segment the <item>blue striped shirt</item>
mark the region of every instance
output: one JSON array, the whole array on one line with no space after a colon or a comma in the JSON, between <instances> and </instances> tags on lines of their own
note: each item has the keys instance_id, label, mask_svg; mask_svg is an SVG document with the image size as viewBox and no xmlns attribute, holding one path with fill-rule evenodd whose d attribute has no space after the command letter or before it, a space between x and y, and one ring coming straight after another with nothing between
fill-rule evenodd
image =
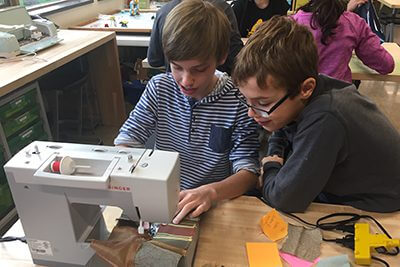
<instances>
[{"instance_id":1,"label":"blue striped shirt","mask_svg":"<svg viewBox=\"0 0 400 267\"><path fill-rule=\"evenodd\" d=\"M144 93L135 108L121 128L119 134L113 143L117 145L123 144L127 145L144 144L155 130L156 136L156 149L179 152L181 165L181 189L195 188L202 185L222 180L243 168L257 174L259 170L258 159L259 142L256 122L247 116L247 109L236 99L235 94L238 90L226 74L217 73L218 81L213 91L201 100L197 101L182 94L171 73L156 75L149 82Z\"/></svg>"}]
</instances>

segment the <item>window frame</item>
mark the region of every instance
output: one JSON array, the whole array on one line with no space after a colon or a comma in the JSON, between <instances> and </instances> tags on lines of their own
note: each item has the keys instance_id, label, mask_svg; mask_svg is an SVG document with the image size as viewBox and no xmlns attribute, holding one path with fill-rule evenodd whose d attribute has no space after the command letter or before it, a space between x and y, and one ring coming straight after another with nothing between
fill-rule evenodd
<instances>
[{"instance_id":1,"label":"window frame","mask_svg":"<svg viewBox=\"0 0 400 267\"><path fill-rule=\"evenodd\" d=\"M4 4L0 4L0 9L8 7L11 5L11 1L9 0L4 0Z\"/></svg>"},{"instance_id":2,"label":"window frame","mask_svg":"<svg viewBox=\"0 0 400 267\"><path fill-rule=\"evenodd\" d=\"M36 15L45 16L49 15L70 9L81 6L89 4L93 4L94 0L60 0L60 1L45 3L26 7L26 8L30 15Z\"/></svg>"}]
</instances>

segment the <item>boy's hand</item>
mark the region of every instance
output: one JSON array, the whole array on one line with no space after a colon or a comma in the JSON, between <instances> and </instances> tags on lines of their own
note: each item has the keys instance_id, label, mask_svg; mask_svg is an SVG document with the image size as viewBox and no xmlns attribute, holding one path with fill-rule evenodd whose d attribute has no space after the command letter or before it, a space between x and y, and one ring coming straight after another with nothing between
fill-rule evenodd
<instances>
[{"instance_id":1,"label":"boy's hand","mask_svg":"<svg viewBox=\"0 0 400 267\"><path fill-rule=\"evenodd\" d=\"M261 161L261 165L264 166L265 163L273 161L276 162L281 163L279 164L283 165L284 160L283 158L278 156L279 155L271 155L273 156L268 156L264 157ZM263 173L263 169L262 167L262 171Z\"/></svg>"},{"instance_id":2,"label":"boy's hand","mask_svg":"<svg viewBox=\"0 0 400 267\"><path fill-rule=\"evenodd\" d=\"M347 11L353 11L359 6L369 1L367 0L350 0L347 5Z\"/></svg>"},{"instance_id":3,"label":"boy's hand","mask_svg":"<svg viewBox=\"0 0 400 267\"><path fill-rule=\"evenodd\" d=\"M180 199L177 210L175 218L173 219L173 223L177 224L187 215L191 212L190 217L197 217L211 208L213 202L216 198L216 192L210 185L204 185L197 188L188 190L184 190L180 192Z\"/></svg>"},{"instance_id":4,"label":"boy's hand","mask_svg":"<svg viewBox=\"0 0 400 267\"><path fill-rule=\"evenodd\" d=\"M272 161L280 163L282 165L283 165L284 159L276 155L272 155L274 156L268 156L264 157L261 161L261 172L257 182L256 188L259 189L263 188L264 176L264 169L263 167L265 163Z\"/></svg>"}]
</instances>

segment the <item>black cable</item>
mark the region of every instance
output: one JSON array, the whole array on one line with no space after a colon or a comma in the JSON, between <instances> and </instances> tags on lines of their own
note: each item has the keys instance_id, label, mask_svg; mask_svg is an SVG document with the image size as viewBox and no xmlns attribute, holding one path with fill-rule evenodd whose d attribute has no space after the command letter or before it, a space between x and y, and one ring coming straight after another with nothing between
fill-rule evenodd
<instances>
[{"instance_id":1,"label":"black cable","mask_svg":"<svg viewBox=\"0 0 400 267\"><path fill-rule=\"evenodd\" d=\"M279 209L276 209L280 212L284 214L289 217L291 217L297 220L306 225L311 226L315 228L317 227L316 224L314 224L310 223L295 215L291 213L286 212ZM270 207L272 207L272 206L267 200L262 197L260 198L259 198L263 203Z\"/></svg>"},{"instance_id":2,"label":"black cable","mask_svg":"<svg viewBox=\"0 0 400 267\"><path fill-rule=\"evenodd\" d=\"M281 212L290 217L294 218L300 222L308 226L312 226L320 229L329 231L338 230L352 234L344 236L346 237L335 239L327 239L323 238L323 241L330 242L334 242L339 243L346 247L354 249L354 227L355 223L361 219L368 219L373 221L378 227L388 238L392 239L391 235L385 229L376 219L369 215L361 215L353 213L335 213L324 216L318 219L315 224L310 223L295 215L291 213L289 213L279 210ZM394 251L390 251L383 247L378 247L374 249L380 254L394 256L399 255L400 251L399 247L395 247ZM335 217L349 217L342 220L337 221L333 222L328 222L324 223L323 221ZM377 261L385 262L377 257ZM263 199L262 200L268 205L270 204Z\"/></svg>"},{"instance_id":3,"label":"black cable","mask_svg":"<svg viewBox=\"0 0 400 267\"><path fill-rule=\"evenodd\" d=\"M356 214L352 213L334 213L323 217L319 218L316 223L317 227L323 230L330 230L328 231L335 230L340 230L344 231L342 229L338 229L338 227L342 227L351 224L349 223L353 224L361 218L361 215ZM327 219L333 218L334 217L350 217L350 218L332 222L323 223L322 221L326 220Z\"/></svg>"},{"instance_id":4,"label":"black cable","mask_svg":"<svg viewBox=\"0 0 400 267\"><path fill-rule=\"evenodd\" d=\"M390 267L390 265L384 260L374 256L371 256L371 260L372 259L381 263L385 266L388 267Z\"/></svg>"},{"instance_id":5,"label":"black cable","mask_svg":"<svg viewBox=\"0 0 400 267\"><path fill-rule=\"evenodd\" d=\"M376 219L369 215L360 215L353 213L334 213L329 215L319 218L316 223L317 227L323 230L340 230L344 232L354 233L354 223L361 219L369 219L373 221L378 227L388 238L392 239L391 235L385 229ZM398 247L394 248L394 251L389 251L384 247L378 247L374 249L381 254L394 256L398 255L400 251ZM335 217L342 217L344 216L349 216L350 218L334 222L322 223L324 220Z\"/></svg>"},{"instance_id":6,"label":"black cable","mask_svg":"<svg viewBox=\"0 0 400 267\"><path fill-rule=\"evenodd\" d=\"M309 223L296 215L280 210L279 211L288 216L294 218L298 221L306 225L325 230L329 231L338 230L345 232L350 233L342 238L333 239L329 239L321 238L327 242L333 242L341 244L346 247L350 248L354 250L354 227L355 223L361 219L368 219L373 221L378 227L388 238L392 239L391 235L387 232L385 228L373 217L369 215L361 215L354 213L333 213L322 217L317 220L315 224ZM389 251L384 247L378 247L374 249L377 253L386 255L395 256L400 253L400 248L395 246L394 251ZM328 222L324 223L323 221L335 217L348 217L348 218L341 220L333 222ZM389 266L385 261L379 258L371 256L371 258L382 263L386 266ZM263 198L260 199L269 206L272 206Z\"/></svg>"},{"instance_id":7,"label":"black cable","mask_svg":"<svg viewBox=\"0 0 400 267\"><path fill-rule=\"evenodd\" d=\"M332 239L328 239L322 238L322 240L328 242L332 242L340 244L345 247L350 249L354 250L354 235L352 234L348 234L341 238Z\"/></svg>"},{"instance_id":8,"label":"black cable","mask_svg":"<svg viewBox=\"0 0 400 267\"><path fill-rule=\"evenodd\" d=\"M281 212L288 216L293 218L297 220L306 225L311 226L315 228L317 228L319 227L315 224L310 223L295 215L291 213L287 213L283 211L279 210Z\"/></svg>"},{"instance_id":9,"label":"black cable","mask_svg":"<svg viewBox=\"0 0 400 267\"><path fill-rule=\"evenodd\" d=\"M7 237L2 237L0 238L0 242L5 242L18 241L16 240L23 242L23 243L27 243L26 238L24 237L19 237L9 236L5 236Z\"/></svg>"}]
</instances>

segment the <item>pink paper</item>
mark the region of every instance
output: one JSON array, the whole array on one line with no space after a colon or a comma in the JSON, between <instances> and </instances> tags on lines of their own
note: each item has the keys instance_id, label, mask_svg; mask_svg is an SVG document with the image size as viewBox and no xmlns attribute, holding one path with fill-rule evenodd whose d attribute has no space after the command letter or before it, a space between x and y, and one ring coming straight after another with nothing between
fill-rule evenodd
<instances>
[{"instance_id":1,"label":"pink paper","mask_svg":"<svg viewBox=\"0 0 400 267\"><path fill-rule=\"evenodd\" d=\"M290 254L279 252L280 255L283 260L287 262L290 266L291 267L311 267L311 266L319 261L319 258L317 258L313 261L315 262L309 262L305 260L299 258Z\"/></svg>"}]
</instances>

